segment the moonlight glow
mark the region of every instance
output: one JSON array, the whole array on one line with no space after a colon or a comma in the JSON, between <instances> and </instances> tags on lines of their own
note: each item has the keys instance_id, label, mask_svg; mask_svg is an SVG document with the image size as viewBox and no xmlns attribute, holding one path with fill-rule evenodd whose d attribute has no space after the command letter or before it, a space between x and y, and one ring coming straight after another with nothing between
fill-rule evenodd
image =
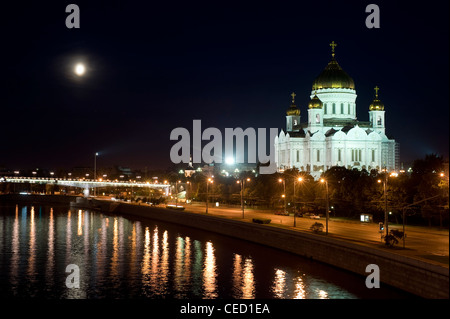
<instances>
[{"instance_id":1,"label":"moonlight glow","mask_svg":"<svg viewBox=\"0 0 450 319\"><path fill-rule=\"evenodd\" d=\"M78 76L82 76L85 72L85 66L82 64L80 63L75 66L75 72Z\"/></svg>"}]
</instances>

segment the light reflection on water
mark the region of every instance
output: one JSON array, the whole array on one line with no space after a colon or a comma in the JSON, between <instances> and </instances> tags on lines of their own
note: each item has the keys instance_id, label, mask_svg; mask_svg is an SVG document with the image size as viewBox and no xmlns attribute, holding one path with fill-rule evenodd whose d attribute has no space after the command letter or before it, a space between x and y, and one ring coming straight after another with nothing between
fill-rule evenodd
<instances>
[{"instance_id":1,"label":"light reflection on water","mask_svg":"<svg viewBox=\"0 0 450 319\"><path fill-rule=\"evenodd\" d=\"M57 207L25 206L0 207L0 296L60 298L235 298L243 299L264 298L299 299L355 298L374 297L364 288L354 286L364 286L364 279L283 252L237 240L196 230L158 222L133 220L119 216L109 216L101 213ZM80 289L65 288L65 269L68 264L77 264L80 269ZM384 291L382 296L406 297L396 291Z\"/></svg>"}]
</instances>

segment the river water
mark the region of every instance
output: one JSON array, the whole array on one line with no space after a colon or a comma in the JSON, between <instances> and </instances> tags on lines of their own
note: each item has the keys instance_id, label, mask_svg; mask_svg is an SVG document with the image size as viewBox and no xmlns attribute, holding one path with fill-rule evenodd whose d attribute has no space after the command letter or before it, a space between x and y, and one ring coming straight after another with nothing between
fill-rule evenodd
<instances>
[{"instance_id":1,"label":"river water","mask_svg":"<svg viewBox=\"0 0 450 319\"><path fill-rule=\"evenodd\" d=\"M365 285L365 278L282 251L220 235L172 224L112 215L91 211L71 209L65 206L13 205L0 204L0 297L25 298L67 299L76 298L88 299L107 298L153 298L196 299L231 298L246 299L258 298L273 299L344 299L409 298L407 294L382 284L380 289L368 289ZM65 268L69 265L75 265L79 271L79 288L69 288L76 279L71 279L76 272Z\"/></svg>"}]
</instances>

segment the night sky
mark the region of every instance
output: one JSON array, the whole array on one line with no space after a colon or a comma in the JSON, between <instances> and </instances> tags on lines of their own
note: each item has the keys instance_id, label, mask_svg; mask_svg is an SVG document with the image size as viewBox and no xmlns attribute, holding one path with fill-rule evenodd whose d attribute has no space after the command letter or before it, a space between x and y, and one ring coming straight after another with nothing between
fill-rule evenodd
<instances>
[{"instance_id":1,"label":"night sky","mask_svg":"<svg viewBox=\"0 0 450 319\"><path fill-rule=\"evenodd\" d=\"M75 166L92 166L95 151L100 153L98 166L122 165L127 167L157 169L171 166L169 151L174 142L169 139L171 130L182 126L192 131L192 119L202 119L202 128L216 127L224 131L224 127L285 128L285 111L289 107L291 91L297 94L296 101L301 110L302 122L307 121L307 105L313 81L331 59L330 41L336 41L336 58L342 68L354 79L357 93L357 113L359 121L368 121L368 108L374 96L373 89L377 84L381 101L385 104L387 134L400 143L400 162L408 162L434 152L448 158L449 129L449 1L410 2L406 1L279 1L246 3L226 1L199 2L195 1L75 1L32 1L6 5L2 3L1 34L1 59L2 63L0 100L1 120L0 166L16 169L35 168L69 168ZM81 13L81 29L67 29L65 8L70 2L79 5ZM370 3L379 4L381 16L381 29L367 29L365 7ZM81 60L87 67L86 76L80 77L73 74L73 66Z\"/></svg>"}]
</instances>

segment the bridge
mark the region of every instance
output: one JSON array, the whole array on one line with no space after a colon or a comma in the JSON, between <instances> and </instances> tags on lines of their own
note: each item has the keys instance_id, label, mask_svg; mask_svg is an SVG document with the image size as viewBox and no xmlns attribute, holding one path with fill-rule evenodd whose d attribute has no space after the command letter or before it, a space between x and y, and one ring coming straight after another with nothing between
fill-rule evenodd
<instances>
[{"instance_id":1,"label":"bridge","mask_svg":"<svg viewBox=\"0 0 450 319\"><path fill-rule=\"evenodd\" d=\"M131 182L111 181L81 179L66 179L62 178L18 177L11 177L5 176L0 178L0 182L17 183L44 184L48 184L62 186L77 187L85 189L83 193L85 197L89 196L89 188L110 187L142 187L152 189L164 189L166 197L169 194L170 184L163 184L144 182Z\"/></svg>"}]
</instances>

